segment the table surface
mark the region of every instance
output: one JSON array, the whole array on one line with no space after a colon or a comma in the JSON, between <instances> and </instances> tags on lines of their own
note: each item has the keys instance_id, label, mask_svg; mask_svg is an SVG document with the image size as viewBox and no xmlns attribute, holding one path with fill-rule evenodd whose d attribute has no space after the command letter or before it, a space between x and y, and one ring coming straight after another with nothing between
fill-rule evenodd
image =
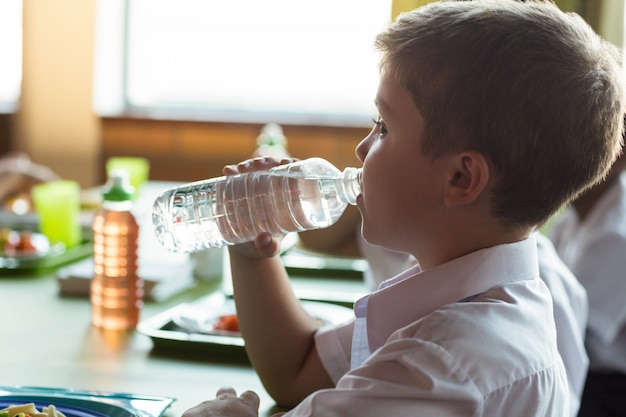
<instances>
[{"instance_id":1,"label":"table surface","mask_svg":"<svg viewBox=\"0 0 626 417\"><path fill-rule=\"evenodd\" d=\"M187 409L213 397L218 388L225 385L233 386L237 391L254 390L261 398L260 415L265 417L281 410L266 392L253 368L238 355L232 359L228 355L191 357L182 351L178 354L162 354L157 351L151 338L136 331L106 331L91 326L91 308L88 298L75 298L61 297L54 271L43 275L8 274L4 272L0 277L0 386L24 386L51 387L172 397L177 399L166 412L165 416L179 416ZM160 302L145 302L140 318L144 320L183 303L193 301L217 291L224 291L230 276L222 279L198 281L192 288ZM365 291L362 281L352 279L342 283L330 277L303 278L295 292L301 291L305 298L314 299L321 294L340 294L342 290L350 297L359 297L359 291ZM147 201L152 201L154 191L163 188L164 184L152 184L152 194L148 194Z\"/></svg>"},{"instance_id":2,"label":"table surface","mask_svg":"<svg viewBox=\"0 0 626 417\"><path fill-rule=\"evenodd\" d=\"M250 366L240 361L230 362L221 357L217 360L188 360L183 356L160 356L153 353L153 344L150 338L135 331L104 331L92 326L90 320L90 305L87 299L59 297L57 282L53 276L37 277L0 277L0 295L3 305L0 309L0 385L53 387L173 397L177 399L167 411L166 415L179 416L187 409L213 396L218 388L228 384L239 390L253 389L261 398L261 415L268 415L279 410L263 388L258 376ZM211 291L210 286L202 285L161 303L147 303L142 312L142 318L147 318L179 303L197 298Z\"/></svg>"}]
</instances>

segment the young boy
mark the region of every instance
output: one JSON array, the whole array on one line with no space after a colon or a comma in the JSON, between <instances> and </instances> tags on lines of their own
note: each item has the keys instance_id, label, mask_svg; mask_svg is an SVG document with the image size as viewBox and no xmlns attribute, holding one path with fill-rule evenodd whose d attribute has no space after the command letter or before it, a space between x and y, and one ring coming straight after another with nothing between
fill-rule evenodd
<instances>
[{"instance_id":1,"label":"young boy","mask_svg":"<svg viewBox=\"0 0 626 417\"><path fill-rule=\"evenodd\" d=\"M538 276L537 248L531 232L561 206L603 176L619 151L624 106L622 76L615 49L600 40L579 17L562 13L552 3L494 0L467 2L435 2L400 17L375 43L382 53L376 103L379 113L373 131L357 146L357 156L363 161L362 192L356 203L362 215L362 235L368 242L413 255L421 265L403 272L355 304L355 320L340 326L323 328L305 312L293 294L278 255L278 241L267 234L260 234L254 242L230 248L235 301L248 355L268 391L279 405L294 406L287 416L334 415L377 416L568 416L568 388L562 361L558 353L550 292ZM184 417L257 415L258 397L249 391L237 397L232 388L219 390L218 398L188 410ZM258 159L225 168L225 174L270 168L277 161Z\"/></svg>"}]
</instances>

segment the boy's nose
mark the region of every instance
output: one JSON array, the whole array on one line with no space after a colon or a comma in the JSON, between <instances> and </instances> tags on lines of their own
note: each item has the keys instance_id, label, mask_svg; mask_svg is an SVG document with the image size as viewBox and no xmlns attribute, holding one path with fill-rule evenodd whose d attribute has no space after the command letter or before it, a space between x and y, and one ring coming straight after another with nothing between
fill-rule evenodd
<instances>
[{"instance_id":1,"label":"boy's nose","mask_svg":"<svg viewBox=\"0 0 626 417\"><path fill-rule=\"evenodd\" d=\"M366 137L362 139L360 143L357 146L355 150L356 155L358 159L362 162L363 162L366 156L369 151L371 139L374 129L366 136Z\"/></svg>"}]
</instances>

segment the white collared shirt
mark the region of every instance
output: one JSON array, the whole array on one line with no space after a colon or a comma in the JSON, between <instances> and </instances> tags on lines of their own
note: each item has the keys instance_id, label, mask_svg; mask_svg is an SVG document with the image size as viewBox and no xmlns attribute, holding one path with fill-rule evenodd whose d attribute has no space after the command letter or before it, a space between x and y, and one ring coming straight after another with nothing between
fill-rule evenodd
<instances>
[{"instance_id":1,"label":"white collared shirt","mask_svg":"<svg viewBox=\"0 0 626 417\"><path fill-rule=\"evenodd\" d=\"M568 416L568 387L562 361L558 353L550 293L538 276L535 238L530 238L521 242L480 250L435 268L415 274L408 272L397 277L356 305L362 319L365 313L366 338L361 339L364 344L349 345L343 336L352 333L354 321L339 328L320 330L316 336L316 343L323 362L331 377L339 377L336 388L313 393L287 416L324 416L343 415L366 416L401 415L448 416ZM360 365L344 374L332 368L338 366L349 367L352 349L369 349L372 354ZM320 346L331 347L322 353Z\"/></svg>"},{"instance_id":2,"label":"white collared shirt","mask_svg":"<svg viewBox=\"0 0 626 417\"><path fill-rule=\"evenodd\" d=\"M541 277L548 287L552 296L554 316L557 335L557 346L563 360L567 375L570 388L570 409L572 417L578 415L584 385L589 365L589 360L584 344L588 313L588 302L586 292L584 288L560 258L550 240L540 233L536 231L535 236L537 242L539 269Z\"/></svg>"},{"instance_id":3,"label":"white collared shirt","mask_svg":"<svg viewBox=\"0 0 626 417\"><path fill-rule=\"evenodd\" d=\"M537 242L539 269L540 276L551 292L557 336L557 345L565 367L570 389L570 416L575 417L578 413L582 392L589 364L589 360L584 344L584 340L588 314L588 304L586 291L559 257L550 239L536 231L534 235ZM366 336L365 319L362 312L367 305L362 301L355 306L355 319L350 370L361 363L370 354L369 347L361 342ZM392 270L391 266L411 265L415 263L413 258L406 254L399 254L371 245L367 255L374 254L374 262L387 258L383 264L387 270ZM370 279L383 288L394 282L400 281L419 272L419 268L413 268L386 282L381 275L371 274ZM333 380L335 384L349 368L333 369ZM322 357L329 355L324 346L318 345L318 351Z\"/></svg>"}]
</instances>

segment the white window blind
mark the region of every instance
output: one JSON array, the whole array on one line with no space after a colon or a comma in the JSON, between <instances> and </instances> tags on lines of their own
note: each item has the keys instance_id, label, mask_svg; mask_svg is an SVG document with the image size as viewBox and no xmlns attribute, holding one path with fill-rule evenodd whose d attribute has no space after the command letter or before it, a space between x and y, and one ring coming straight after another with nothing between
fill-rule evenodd
<instances>
[{"instance_id":1,"label":"white window blind","mask_svg":"<svg viewBox=\"0 0 626 417\"><path fill-rule=\"evenodd\" d=\"M22 0L1 0L0 6L0 110L7 111L13 111L19 100L21 88L22 60Z\"/></svg>"},{"instance_id":2,"label":"white window blind","mask_svg":"<svg viewBox=\"0 0 626 417\"><path fill-rule=\"evenodd\" d=\"M378 55L373 47L373 37L390 22L391 0L236 0L131 0L121 1L101 0L98 9L97 75L96 106L103 112L125 108L185 114L209 119L321 123L369 124L375 112L373 102L378 80ZM121 26L120 12L125 14L126 28ZM114 56L121 48L126 54ZM120 37L119 32L126 29L125 37Z\"/></svg>"}]
</instances>

